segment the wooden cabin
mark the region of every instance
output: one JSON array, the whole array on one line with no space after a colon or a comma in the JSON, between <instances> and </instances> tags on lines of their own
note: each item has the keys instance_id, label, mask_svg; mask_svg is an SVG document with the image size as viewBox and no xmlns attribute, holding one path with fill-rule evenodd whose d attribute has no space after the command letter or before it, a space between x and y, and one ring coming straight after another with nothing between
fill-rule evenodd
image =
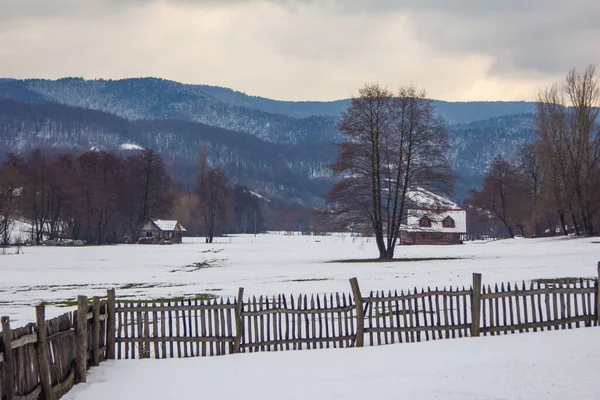
<instances>
[{"instance_id":1,"label":"wooden cabin","mask_svg":"<svg viewBox=\"0 0 600 400\"><path fill-rule=\"evenodd\" d=\"M157 244L164 243L182 243L182 234L187 230L176 220L150 219L140 230L140 238L138 243L153 243Z\"/></svg>"}]
</instances>

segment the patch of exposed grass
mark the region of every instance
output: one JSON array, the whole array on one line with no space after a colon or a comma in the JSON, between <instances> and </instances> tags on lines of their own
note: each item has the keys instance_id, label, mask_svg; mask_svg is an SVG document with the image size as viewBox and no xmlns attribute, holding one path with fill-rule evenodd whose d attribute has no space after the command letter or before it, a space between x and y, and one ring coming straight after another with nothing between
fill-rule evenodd
<instances>
[{"instance_id":1,"label":"patch of exposed grass","mask_svg":"<svg viewBox=\"0 0 600 400\"><path fill-rule=\"evenodd\" d=\"M209 250L205 250L200 253L215 253L213 254L219 253L223 251L223 249L207 249Z\"/></svg>"},{"instance_id":2,"label":"patch of exposed grass","mask_svg":"<svg viewBox=\"0 0 600 400\"><path fill-rule=\"evenodd\" d=\"M535 279L531 281L534 282L548 285L559 284L563 285L566 284L573 284L582 281L596 282L598 278L594 277L563 277L559 278L547 278Z\"/></svg>"},{"instance_id":3,"label":"patch of exposed grass","mask_svg":"<svg viewBox=\"0 0 600 400\"><path fill-rule=\"evenodd\" d=\"M337 260L329 261L329 263L377 263L400 262L409 262L432 261L439 261L456 260L465 259L462 257L421 257L419 258L405 258L383 259L353 259Z\"/></svg>"},{"instance_id":4,"label":"patch of exposed grass","mask_svg":"<svg viewBox=\"0 0 600 400\"><path fill-rule=\"evenodd\" d=\"M178 269L171 270L170 273L173 273L182 271L189 272L193 272L204 269L216 267L220 267L220 262L225 260L223 259L209 259L211 260L206 260L190 264Z\"/></svg>"},{"instance_id":5,"label":"patch of exposed grass","mask_svg":"<svg viewBox=\"0 0 600 400\"><path fill-rule=\"evenodd\" d=\"M331 280L331 278L305 278L303 279L299 279L285 280L281 282L307 282L326 281Z\"/></svg>"},{"instance_id":6,"label":"patch of exposed grass","mask_svg":"<svg viewBox=\"0 0 600 400\"><path fill-rule=\"evenodd\" d=\"M156 282L154 283L131 283L125 284L119 287L119 290L144 289L159 288L177 287L182 286L186 286L186 284L166 283Z\"/></svg>"}]
</instances>

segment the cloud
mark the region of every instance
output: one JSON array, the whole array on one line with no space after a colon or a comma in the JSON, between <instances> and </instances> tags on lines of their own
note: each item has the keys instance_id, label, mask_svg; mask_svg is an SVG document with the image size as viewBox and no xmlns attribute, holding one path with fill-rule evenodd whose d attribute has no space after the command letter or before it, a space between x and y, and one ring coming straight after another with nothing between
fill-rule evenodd
<instances>
[{"instance_id":1,"label":"cloud","mask_svg":"<svg viewBox=\"0 0 600 400\"><path fill-rule=\"evenodd\" d=\"M600 61L600 30L596 22L600 16L600 6L594 1L574 0L568 3L556 0L498 1L297 0L27 0L0 0L0 76L57 78L64 76L82 76L88 78L118 78L138 76L156 76L186 82L225 86L257 95L283 99L326 100L351 96L366 82L380 82L393 88L405 84L415 84L426 89L432 97L455 100L533 99L540 88L560 79L573 66L581 67Z\"/></svg>"}]
</instances>

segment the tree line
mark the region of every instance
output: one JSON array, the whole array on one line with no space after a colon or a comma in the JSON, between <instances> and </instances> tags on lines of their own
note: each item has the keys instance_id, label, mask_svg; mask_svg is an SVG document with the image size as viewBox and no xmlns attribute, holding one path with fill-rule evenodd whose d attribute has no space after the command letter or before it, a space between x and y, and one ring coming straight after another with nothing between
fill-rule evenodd
<instances>
[{"instance_id":1,"label":"tree line","mask_svg":"<svg viewBox=\"0 0 600 400\"><path fill-rule=\"evenodd\" d=\"M471 228L475 231L489 231L489 225L497 222L503 229L506 236L513 237L517 234L525 236L537 236L559 234L595 235L600 223L598 213L600 205L600 127L597 119L600 109L600 83L594 66L588 66L582 73L573 68L567 75L563 83L555 84L541 91L538 97L535 125L536 137L534 142L525 144L519 150L517 156L510 160L497 156L492 162L485 176L482 189L471 189L464 205L470 211Z\"/></svg>"},{"instance_id":2,"label":"tree line","mask_svg":"<svg viewBox=\"0 0 600 400\"><path fill-rule=\"evenodd\" d=\"M151 150L145 150L126 157L120 157L110 152L96 151L87 151L77 155L68 152L52 155L36 149L24 158L11 152L0 167L0 208L2 212L0 234L3 244L9 244L11 230L16 221L25 222L31 226L27 237L16 238L24 241L28 240L40 245L44 240L55 240L66 238L97 244L137 241L139 227L151 217L164 217L170 213L174 200L171 189L171 179L160 156Z\"/></svg>"},{"instance_id":3,"label":"tree line","mask_svg":"<svg viewBox=\"0 0 600 400\"><path fill-rule=\"evenodd\" d=\"M160 155L151 150L141 150L127 156L101 151L86 151L79 154L68 152L53 154L35 150L24 157L10 152L0 166L0 240L6 245L12 241L41 244L48 240L81 240L88 244L130 243L137 242L140 228L152 218L177 218L192 235L206 235L208 242L216 235L239 232L263 232L266 228L265 208L259 195L242 185L232 184L222 171L208 168L204 158L205 170L199 172L197 187L187 190L174 184ZM26 232L21 232L21 226L27 226Z\"/></svg>"}]
</instances>

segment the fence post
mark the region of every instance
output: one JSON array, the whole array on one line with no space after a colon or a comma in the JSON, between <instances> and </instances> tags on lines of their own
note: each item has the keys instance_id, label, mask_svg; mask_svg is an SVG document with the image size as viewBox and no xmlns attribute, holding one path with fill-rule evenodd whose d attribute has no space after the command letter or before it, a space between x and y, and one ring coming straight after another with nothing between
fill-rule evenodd
<instances>
[{"instance_id":1,"label":"fence post","mask_svg":"<svg viewBox=\"0 0 600 400\"><path fill-rule=\"evenodd\" d=\"M236 333L233 344L232 353L239 353L240 351L243 328L242 312L243 308L243 300L244 288L240 287L238 291L238 294L235 311Z\"/></svg>"},{"instance_id":2,"label":"fence post","mask_svg":"<svg viewBox=\"0 0 600 400\"><path fill-rule=\"evenodd\" d=\"M1 318L2 329L3 335L2 334L4 348L3 377L3 385L4 395L6 400L14 400L15 396L14 367L12 353L12 334L10 326L10 318L7 316Z\"/></svg>"},{"instance_id":3,"label":"fence post","mask_svg":"<svg viewBox=\"0 0 600 400\"><path fill-rule=\"evenodd\" d=\"M357 278L351 278L350 281L355 303L357 315L357 327L356 336L355 347L364 347L364 313L363 302L362 297Z\"/></svg>"},{"instance_id":4,"label":"fence post","mask_svg":"<svg viewBox=\"0 0 600 400\"><path fill-rule=\"evenodd\" d=\"M92 355L92 366L98 366L100 362L100 298L97 296L93 296L93 304L92 311L93 315L92 324L92 335L91 339Z\"/></svg>"},{"instance_id":5,"label":"fence post","mask_svg":"<svg viewBox=\"0 0 600 400\"><path fill-rule=\"evenodd\" d=\"M45 317L45 304L41 304L36 307L37 338L37 354L39 370L40 381L42 389L42 395L44 400L52 400L53 398L51 387L50 364L47 337L47 331Z\"/></svg>"},{"instance_id":6,"label":"fence post","mask_svg":"<svg viewBox=\"0 0 600 400\"><path fill-rule=\"evenodd\" d=\"M106 356L107 359L115 359L116 324L116 310L115 289L107 289L107 320L106 333L107 337L106 344L107 347Z\"/></svg>"},{"instance_id":7,"label":"fence post","mask_svg":"<svg viewBox=\"0 0 600 400\"><path fill-rule=\"evenodd\" d=\"M476 337L480 336L481 312L481 304L482 300L481 297L482 277L480 273L473 273L472 295L471 302L472 319L471 332L471 337Z\"/></svg>"},{"instance_id":8,"label":"fence post","mask_svg":"<svg viewBox=\"0 0 600 400\"><path fill-rule=\"evenodd\" d=\"M87 351L88 345L87 322L88 305L86 296L78 296L78 300L76 341L76 382L86 382L87 368Z\"/></svg>"},{"instance_id":9,"label":"fence post","mask_svg":"<svg viewBox=\"0 0 600 400\"><path fill-rule=\"evenodd\" d=\"M598 262L598 264L597 269L598 269L597 273L596 294L596 320L599 326L600 324L600 262Z\"/></svg>"}]
</instances>

